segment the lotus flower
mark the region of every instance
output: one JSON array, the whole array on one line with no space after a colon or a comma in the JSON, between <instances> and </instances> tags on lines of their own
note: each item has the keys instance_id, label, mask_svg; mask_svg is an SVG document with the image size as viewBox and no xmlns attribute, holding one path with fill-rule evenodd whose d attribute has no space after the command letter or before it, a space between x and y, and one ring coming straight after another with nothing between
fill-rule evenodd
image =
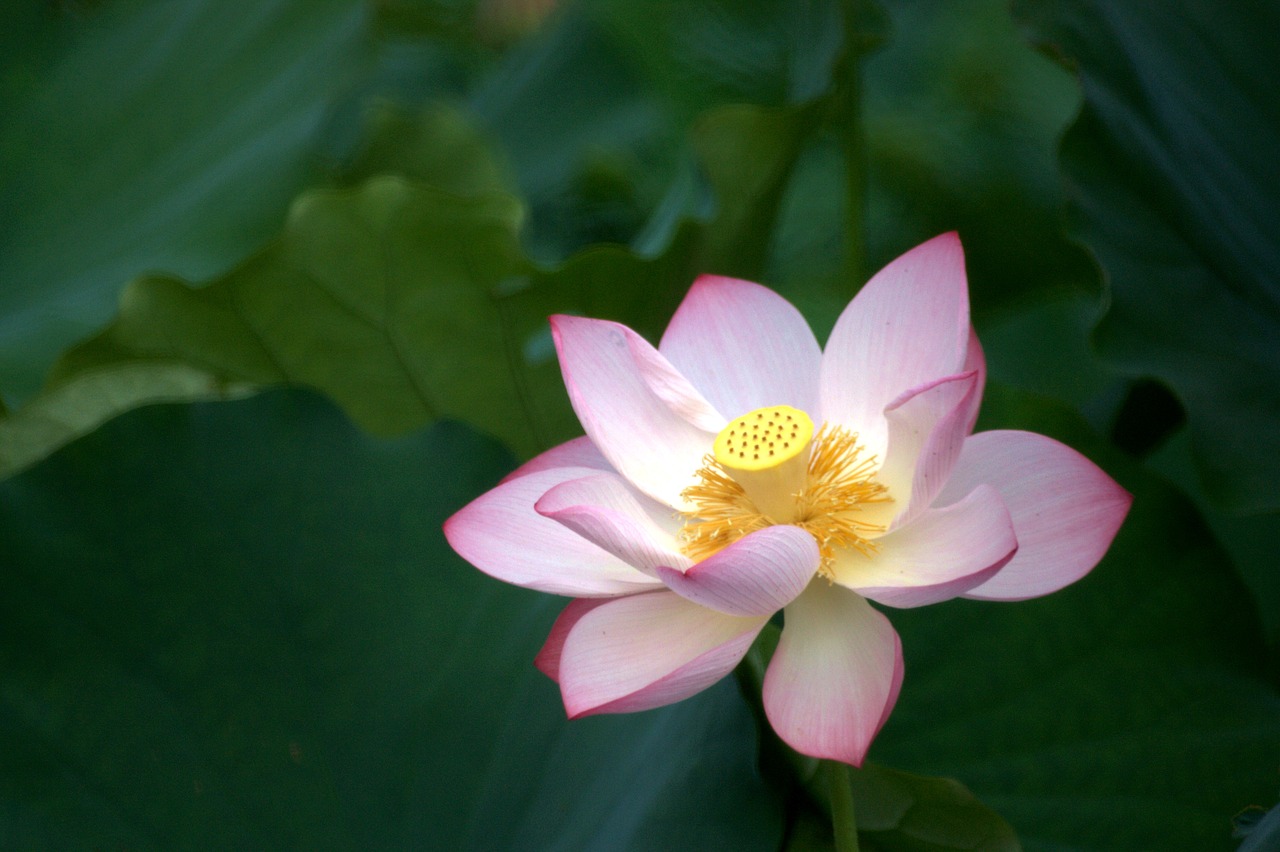
<instances>
[{"instance_id":1,"label":"lotus flower","mask_svg":"<svg viewBox=\"0 0 1280 852\"><path fill-rule=\"evenodd\" d=\"M781 639L763 680L763 706L778 737L803 754L860 765L897 699L904 672L900 640L887 618L874 606L914 607L959 597L1009 602L1044 595L1080 579L1103 557L1127 512L1132 497L1094 464L1054 439L1018 430L972 434L984 385L985 360L970 323L962 247L956 235L947 233L904 254L871 279L840 316L824 351L795 307L760 284L706 275L695 281L656 349L626 326L601 320L556 315L550 321L566 388L586 434L535 457L445 522L445 533L454 550L482 571L509 583L575 598L562 612L534 663L558 683L568 716L635 711L670 704L703 690L731 671L775 612L784 612Z\"/></svg>"}]
</instances>

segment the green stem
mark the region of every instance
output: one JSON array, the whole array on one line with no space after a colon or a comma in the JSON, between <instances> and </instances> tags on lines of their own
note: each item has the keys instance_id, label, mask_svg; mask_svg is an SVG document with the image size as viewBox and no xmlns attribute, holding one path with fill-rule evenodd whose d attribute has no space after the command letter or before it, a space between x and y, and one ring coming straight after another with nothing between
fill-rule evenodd
<instances>
[{"instance_id":1,"label":"green stem","mask_svg":"<svg viewBox=\"0 0 1280 852\"><path fill-rule=\"evenodd\" d=\"M827 789L831 812L836 852L858 852L859 845L850 779L847 767L842 763L830 760L824 760L821 764L826 775Z\"/></svg>"}]
</instances>

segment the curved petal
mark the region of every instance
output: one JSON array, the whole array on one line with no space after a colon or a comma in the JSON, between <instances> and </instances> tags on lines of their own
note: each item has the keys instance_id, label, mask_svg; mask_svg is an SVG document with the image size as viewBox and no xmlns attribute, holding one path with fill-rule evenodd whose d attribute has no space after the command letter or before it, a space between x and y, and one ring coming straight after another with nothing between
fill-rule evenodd
<instances>
[{"instance_id":1,"label":"curved petal","mask_svg":"<svg viewBox=\"0 0 1280 852\"><path fill-rule=\"evenodd\" d=\"M560 660L564 643L570 631L583 615L611 599L574 599L561 612L554 623L548 636L534 660L535 667L552 680L559 683Z\"/></svg>"},{"instance_id":2,"label":"curved petal","mask_svg":"<svg viewBox=\"0 0 1280 852\"><path fill-rule=\"evenodd\" d=\"M599 473L588 468L558 468L530 474L501 484L472 501L444 523L444 535L455 551L479 570L504 581L545 592L582 597L611 596L645 590L659 584L655 581L553 520L540 516L533 507L546 491L564 481Z\"/></svg>"},{"instance_id":3,"label":"curved petal","mask_svg":"<svg viewBox=\"0 0 1280 852\"><path fill-rule=\"evenodd\" d=\"M1076 451L1046 436L1020 431L992 431L968 437L961 454L937 505L953 503L983 482L997 488L1010 513L1019 545L1018 553L996 576L963 595L970 598L993 600L1021 600L1054 592L1087 574L1105 554L1127 513L1133 497L1098 467Z\"/></svg>"},{"instance_id":4,"label":"curved petal","mask_svg":"<svg viewBox=\"0 0 1280 852\"><path fill-rule=\"evenodd\" d=\"M886 408L885 415L889 430L885 461L877 476L888 487L895 511L894 527L907 523L930 505L946 483L968 433L968 421L976 386L977 372L969 372L938 380L904 393Z\"/></svg>"},{"instance_id":5,"label":"curved petal","mask_svg":"<svg viewBox=\"0 0 1280 852\"><path fill-rule=\"evenodd\" d=\"M561 646L559 661L559 683L569 718L604 712L629 712L667 705L696 693L718 681L739 663L767 618L745 618L726 615L698 605L666 590L659 592L635 595L609 601L579 615Z\"/></svg>"},{"instance_id":6,"label":"curved petal","mask_svg":"<svg viewBox=\"0 0 1280 852\"><path fill-rule=\"evenodd\" d=\"M781 609L797 597L813 578L819 563L818 545L811 534L793 526L772 526L751 534L683 572L664 566L657 567L657 576L671 589L686 599L727 614L745 616L767 616Z\"/></svg>"},{"instance_id":7,"label":"curved petal","mask_svg":"<svg viewBox=\"0 0 1280 852\"><path fill-rule=\"evenodd\" d=\"M562 467L589 468L612 472L613 468L586 435L581 436L549 449L529 460L504 477L501 482L506 482L524 475L544 470Z\"/></svg>"},{"instance_id":8,"label":"curved petal","mask_svg":"<svg viewBox=\"0 0 1280 852\"><path fill-rule=\"evenodd\" d=\"M559 315L551 318L552 331L568 394L579 419L592 442L616 470L648 495L677 508L687 508L679 493L689 486L724 422L694 388L654 348L625 326L611 322Z\"/></svg>"},{"instance_id":9,"label":"curved petal","mask_svg":"<svg viewBox=\"0 0 1280 852\"><path fill-rule=\"evenodd\" d=\"M957 235L951 232L924 243L891 262L864 286L836 323L823 354L820 378L820 414L814 422L827 421L857 431L866 450L883 458L888 431L882 411L904 391L941 377L961 373L969 347L970 333L967 285L962 247Z\"/></svg>"},{"instance_id":10,"label":"curved petal","mask_svg":"<svg viewBox=\"0 0 1280 852\"><path fill-rule=\"evenodd\" d=\"M970 326L968 349L963 369L964 373L973 371L976 375L975 391L970 401L970 410L967 417L967 425L964 431L966 435L971 434L977 421L984 392L987 375L987 369L985 355L975 330Z\"/></svg>"},{"instance_id":11,"label":"curved petal","mask_svg":"<svg viewBox=\"0 0 1280 852\"><path fill-rule=\"evenodd\" d=\"M659 349L706 397L711 404L731 418L761 407L785 404L815 415L821 350L806 320L787 300L760 284L705 274L697 279L674 315L659 344Z\"/></svg>"},{"instance_id":12,"label":"curved petal","mask_svg":"<svg viewBox=\"0 0 1280 852\"><path fill-rule=\"evenodd\" d=\"M902 684L903 664L900 639L887 619L858 595L840 586L816 581L786 609L782 638L766 673L763 688L764 708L774 731L795 750L807 755L861 765L871 742L889 716Z\"/></svg>"},{"instance_id":13,"label":"curved petal","mask_svg":"<svg viewBox=\"0 0 1280 852\"><path fill-rule=\"evenodd\" d=\"M693 564L680 550L672 532L656 520L662 511L655 506L644 507L640 500L654 502L632 492L617 474L601 473L564 482L549 489L535 504L535 511L562 524L595 545L647 574L656 575L657 566L674 566L682 570Z\"/></svg>"},{"instance_id":14,"label":"curved petal","mask_svg":"<svg viewBox=\"0 0 1280 852\"><path fill-rule=\"evenodd\" d=\"M876 602L900 608L915 607L948 600L980 585L1012 560L1018 546L1012 519L996 489L982 484L963 500L944 509L928 509L910 523L876 540L878 551L869 556L850 549L840 553L834 566L836 582Z\"/></svg>"}]
</instances>

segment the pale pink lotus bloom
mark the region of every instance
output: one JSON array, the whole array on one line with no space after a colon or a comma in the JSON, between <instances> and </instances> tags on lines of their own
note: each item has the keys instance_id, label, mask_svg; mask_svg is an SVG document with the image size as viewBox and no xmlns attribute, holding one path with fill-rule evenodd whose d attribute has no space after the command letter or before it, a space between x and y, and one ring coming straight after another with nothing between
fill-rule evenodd
<instances>
[{"instance_id":1,"label":"pale pink lotus bloom","mask_svg":"<svg viewBox=\"0 0 1280 852\"><path fill-rule=\"evenodd\" d=\"M973 432L985 379L985 359L971 326L962 247L956 234L942 235L904 254L870 280L839 318L824 351L797 309L765 286L707 275L695 281L656 349L627 327L607 321L557 315L550 320L568 394L586 435L540 454L446 521L445 534L455 550L483 572L521 586L574 597L555 623L535 665L559 683L568 716L643 710L682 700L731 672L774 612L784 611L783 634L764 679L762 704L781 739L803 754L860 765L898 697L903 671L900 637L871 600L885 607L914 607L959 597L1009 602L1051 593L1081 578L1102 558L1127 513L1132 497L1079 452L1044 436L1020 431Z\"/></svg>"}]
</instances>

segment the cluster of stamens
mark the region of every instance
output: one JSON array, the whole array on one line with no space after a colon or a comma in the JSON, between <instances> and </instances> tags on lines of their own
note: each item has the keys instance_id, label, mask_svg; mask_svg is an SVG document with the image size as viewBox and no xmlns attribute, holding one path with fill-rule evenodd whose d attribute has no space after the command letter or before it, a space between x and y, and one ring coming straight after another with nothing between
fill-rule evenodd
<instances>
[{"instance_id":1,"label":"cluster of stamens","mask_svg":"<svg viewBox=\"0 0 1280 852\"><path fill-rule=\"evenodd\" d=\"M831 580L836 552L849 547L868 555L876 550L874 535L884 531L883 525L868 521L861 511L867 504L888 502L891 498L874 476L879 467L874 456L863 457L856 433L824 424L815 434L811 420L796 409L781 406L754 411L733 421L718 435L712 455L704 456L704 466L697 471L695 484L684 490L681 496L695 508L684 513L685 523L680 535L685 554L699 562L749 534L776 524L790 524L808 531L818 544L820 556L819 572ZM774 475L793 467L789 480Z\"/></svg>"}]
</instances>

